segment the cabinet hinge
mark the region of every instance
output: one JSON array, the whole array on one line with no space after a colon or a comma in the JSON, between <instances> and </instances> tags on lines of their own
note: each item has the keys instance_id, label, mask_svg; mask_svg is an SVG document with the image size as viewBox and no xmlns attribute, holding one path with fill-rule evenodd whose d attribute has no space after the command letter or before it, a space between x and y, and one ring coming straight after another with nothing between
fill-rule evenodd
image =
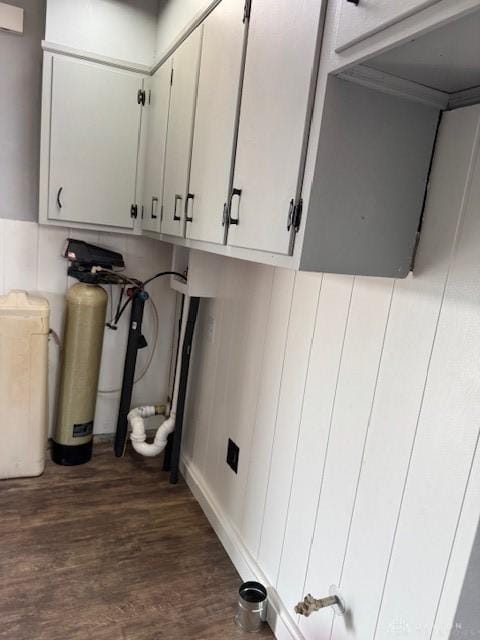
<instances>
[{"instance_id":1,"label":"cabinet hinge","mask_svg":"<svg viewBox=\"0 0 480 640\"><path fill-rule=\"evenodd\" d=\"M144 106L146 101L146 94L145 90L141 89L139 89L137 93L137 103L140 105Z\"/></svg>"},{"instance_id":2,"label":"cabinet hinge","mask_svg":"<svg viewBox=\"0 0 480 640\"><path fill-rule=\"evenodd\" d=\"M246 21L246 20L250 19L251 10L252 0L245 0L244 12L243 19L244 24Z\"/></svg>"},{"instance_id":3,"label":"cabinet hinge","mask_svg":"<svg viewBox=\"0 0 480 640\"><path fill-rule=\"evenodd\" d=\"M289 232L292 228L296 233L299 230L301 221L303 205L302 198L297 203L293 198L290 203L287 220L287 229Z\"/></svg>"},{"instance_id":4,"label":"cabinet hinge","mask_svg":"<svg viewBox=\"0 0 480 640\"><path fill-rule=\"evenodd\" d=\"M138 207L136 204L132 204L131 207L130 212L131 218L136 219L137 219L138 213Z\"/></svg>"},{"instance_id":5,"label":"cabinet hinge","mask_svg":"<svg viewBox=\"0 0 480 640\"><path fill-rule=\"evenodd\" d=\"M417 230L411 261L410 266L410 271L414 271L415 267L415 263L418 249L420 241L420 230Z\"/></svg>"}]
</instances>

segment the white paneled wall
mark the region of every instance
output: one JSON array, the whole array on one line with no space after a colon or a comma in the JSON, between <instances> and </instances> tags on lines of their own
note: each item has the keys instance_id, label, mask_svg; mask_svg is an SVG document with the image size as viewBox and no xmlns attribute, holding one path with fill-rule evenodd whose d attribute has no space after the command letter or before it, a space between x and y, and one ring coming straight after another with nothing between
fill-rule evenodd
<instances>
[{"instance_id":1,"label":"white paneled wall","mask_svg":"<svg viewBox=\"0 0 480 640\"><path fill-rule=\"evenodd\" d=\"M67 289L74 281L67 277L67 261L61 257L65 239L70 236L116 250L123 254L126 264L126 272L141 279L170 268L171 250L169 246L146 238L38 226L38 223L9 220L0 220L0 295L17 288L40 293L49 299L51 310L51 327L61 336L63 331L64 297ZM175 295L169 286L169 278L156 280L149 289L159 313L159 333L157 346L152 363L145 377L134 387L133 403L164 402L169 390L169 376L175 309ZM129 317L128 310L121 320L118 331L105 330L100 379L100 389L117 390L121 383ZM95 433L113 433L115 429L119 398L119 392L98 395L95 422ZM59 349L52 339L49 345L50 387L50 433L55 407L55 393L58 380ZM137 372L141 370L153 344L153 319L151 306L147 305L145 313L144 333L150 346L139 352ZM114 303L117 301L118 288L114 287ZM110 313L110 304L107 311L107 320Z\"/></svg>"},{"instance_id":2,"label":"white paneled wall","mask_svg":"<svg viewBox=\"0 0 480 640\"><path fill-rule=\"evenodd\" d=\"M273 604L270 619L278 638L304 638L308 640L424 640L448 638L480 512L480 465L477 447L480 423L480 172L478 123L479 107L446 115L440 133L415 273L402 281L345 276L297 273L236 261L226 261L219 299L202 301L184 446L185 475L244 578L255 576L269 584ZM293 606L309 591L318 597L328 595L330 584L338 584L350 610L346 618L335 616L328 610L298 620ZM231 436L240 447L238 476L225 463L227 440Z\"/></svg>"},{"instance_id":3,"label":"white paneled wall","mask_svg":"<svg viewBox=\"0 0 480 640\"><path fill-rule=\"evenodd\" d=\"M158 57L164 54L180 35L188 23L210 5L212 0L180 0L159 0L159 7L156 38L156 56Z\"/></svg>"},{"instance_id":4,"label":"white paneled wall","mask_svg":"<svg viewBox=\"0 0 480 640\"><path fill-rule=\"evenodd\" d=\"M73 0L48 0L47 6L45 39L50 42L96 54L151 66L154 58L158 8L159 4L158 0Z\"/></svg>"}]
</instances>

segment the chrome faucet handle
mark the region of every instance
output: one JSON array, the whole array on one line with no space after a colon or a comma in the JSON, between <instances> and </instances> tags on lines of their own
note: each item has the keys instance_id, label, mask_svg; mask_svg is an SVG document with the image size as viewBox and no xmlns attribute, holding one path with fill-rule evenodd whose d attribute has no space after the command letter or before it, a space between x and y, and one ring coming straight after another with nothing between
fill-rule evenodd
<instances>
[{"instance_id":1,"label":"chrome faucet handle","mask_svg":"<svg viewBox=\"0 0 480 640\"><path fill-rule=\"evenodd\" d=\"M304 599L295 606L295 612L306 617L310 616L312 613L328 607L333 607L336 613L342 615L345 613L345 604L336 587L333 584L330 588L330 595L326 597L317 599L310 594L306 595Z\"/></svg>"}]
</instances>

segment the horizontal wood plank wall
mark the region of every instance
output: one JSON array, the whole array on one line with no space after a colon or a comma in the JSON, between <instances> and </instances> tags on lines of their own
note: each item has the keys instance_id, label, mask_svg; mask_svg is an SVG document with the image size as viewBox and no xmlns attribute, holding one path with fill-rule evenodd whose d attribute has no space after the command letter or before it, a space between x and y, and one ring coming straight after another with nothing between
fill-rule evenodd
<instances>
[{"instance_id":1,"label":"horizontal wood plank wall","mask_svg":"<svg viewBox=\"0 0 480 640\"><path fill-rule=\"evenodd\" d=\"M266 496L258 558L263 569L272 584L276 583L282 544L282 532L284 531L288 512L289 496L294 465L306 378L312 345L312 335L316 319L322 277L316 274L298 273L295 284L289 328L286 344L284 369L282 379L270 466L270 470Z\"/></svg>"},{"instance_id":2,"label":"horizontal wood plank wall","mask_svg":"<svg viewBox=\"0 0 480 640\"><path fill-rule=\"evenodd\" d=\"M429 639L442 587L477 446L480 421L479 383L480 379L480 336L479 307L480 264L478 246L480 235L480 217L477 212L480 199L480 164L478 152L479 133L477 125L480 113L478 107L470 110L473 122L464 123L459 130L471 135L467 148L472 149L466 183L460 207L459 234L450 268L419 420L415 444L413 449L389 566L378 624L377 638L382 638L387 630L398 624L400 628L397 638ZM410 590L400 587L407 581L416 587ZM450 122L463 114L453 113Z\"/></svg>"},{"instance_id":3,"label":"horizontal wood plank wall","mask_svg":"<svg viewBox=\"0 0 480 640\"><path fill-rule=\"evenodd\" d=\"M249 458L248 476L242 516L239 527L243 539L251 554L257 557L260 541L274 439L280 389L285 363L285 345L289 328L296 274L290 270L275 269L269 309L268 328L265 338L253 436Z\"/></svg>"},{"instance_id":4,"label":"horizontal wood plank wall","mask_svg":"<svg viewBox=\"0 0 480 640\"><path fill-rule=\"evenodd\" d=\"M290 610L298 601L299 585L304 583L310 552L310 543L315 524L318 500L324 474L325 462L329 446L334 405L338 387L339 374L352 295L354 279L350 277L331 275L324 275L322 283L306 386L290 500L277 586Z\"/></svg>"},{"instance_id":5,"label":"horizontal wood plank wall","mask_svg":"<svg viewBox=\"0 0 480 640\"><path fill-rule=\"evenodd\" d=\"M187 466L191 465L237 543L249 555L245 566L255 566L283 605L285 618L305 640L382 640L389 637L418 640L448 638L468 558L479 515L480 465L476 456L480 413L480 321L480 245L478 138L479 108L446 115L440 138L415 274L401 281L291 272L227 260L220 297L205 304L199 328L184 453ZM292 606L308 592L324 597L332 583L339 584L352 613L343 619L325 611L299 621ZM224 463L228 436L240 445L240 471L236 476ZM212 339L212 318L216 328Z\"/></svg>"},{"instance_id":6,"label":"horizontal wood plank wall","mask_svg":"<svg viewBox=\"0 0 480 640\"><path fill-rule=\"evenodd\" d=\"M349 542L345 555L341 586L355 611L355 626L362 629L365 638L373 638L377 616L402 494L424 394L427 376L458 224L458 216L452 216L451 211L460 211L463 194L463 178L467 172L471 151L467 138L470 134L468 127L460 137L455 129L442 129L438 146L450 149L449 155L439 155L433 167L431 195L425 215L425 232L417 258L415 275L396 283L384 348L357 499L352 516ZM333 634L334 639L346 638L354 636L341 619L336 619ZM457 174L447 183L443 178L453 163ZM370 561L374 553L375 562Z\"/></svg>"},{"instance_id":7,"label":"horizontal wood plank wall","mask_svg":"<svg viewBox=\"0 0 480 640\"><path fill-rule=\"evenodd\" d=\"M230 292L243 291L245 296L234 295L229 306L231 314L231 351L226 374L227 380L226 397L226 414L223 439L218 449L216 459L216 475L220 501L225 506L228 517L237 527L241 518L248 471L248 456L242 454L250 450L254 422L263 348L264 337L267 330L268 304L271 293L274 269L261 267L252 263L240 264L235 272L235 276ZM225 463L227 437L231 437L240 448L241 455L236 476Z\"/></svg>"},{"instance_id":8,"label":"horizontal wood plank wall","mask_svg":"<svg viewBox=\"0 0 480 640\"><path fill-rule=\"evenodd\" d=\"M343 554L348 534L349 517L352 510L362 458L362 453L369 422L387 320L392 298L393 280L356 278L354 283L336 396L332 419L330 440L323 481L320 490L317 517L308 570L301 591L328 594L330 585L339 583ZM307 637L328 637L331 625L331 614L328 610L326 614L303 619L301 627Z\"/></svg>"}]
</instances>

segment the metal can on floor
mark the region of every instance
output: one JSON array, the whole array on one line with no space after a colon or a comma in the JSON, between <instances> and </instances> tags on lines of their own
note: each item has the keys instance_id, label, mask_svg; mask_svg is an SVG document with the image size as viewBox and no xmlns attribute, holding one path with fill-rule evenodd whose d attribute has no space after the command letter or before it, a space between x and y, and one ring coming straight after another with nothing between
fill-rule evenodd
<instances>
[{"instance_id":1,"label":"metal can on floor","mask_svg":"<svg viewBox=\"0 0 480 640\"><path fill-rule=\"evenodd\" d=\"M258 632L261 628L266 619L267 613L267 589L261 584L254 581L249 581L242 584L239 589L237 613L235 621L244 631L251 632Z\"/></svg>"}]
</instances>

